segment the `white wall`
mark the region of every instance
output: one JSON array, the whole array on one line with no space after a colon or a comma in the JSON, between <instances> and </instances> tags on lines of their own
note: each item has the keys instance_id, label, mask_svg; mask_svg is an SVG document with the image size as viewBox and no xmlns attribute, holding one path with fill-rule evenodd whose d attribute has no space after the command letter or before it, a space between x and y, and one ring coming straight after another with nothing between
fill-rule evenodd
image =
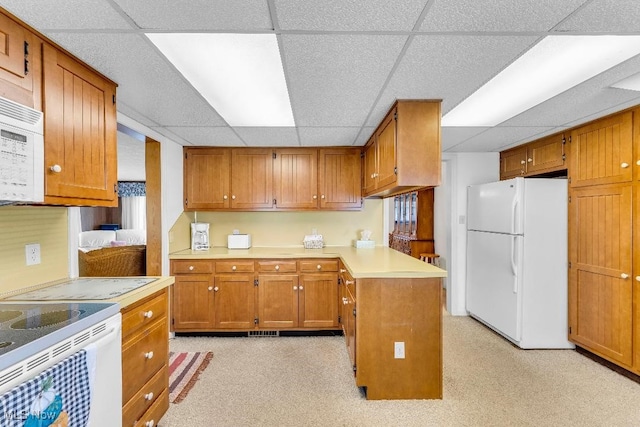
<instances>
[{"instance_id":1,"label":"white wall","mask_svg":"<svg viewBox=\"0 0 640 427\"><path fill-rule=\"evenodd\" d=\"M468 185L490 182L499 180L499 153L443 153L443 183L435 192L435 216L434 220L436 252L440 254L443 259L444 268L448 271L448 277L445 283L447 290L447 311L453 315L467 315L466 304L466 219L467 189Z\"/></svg>"}]
</instances>

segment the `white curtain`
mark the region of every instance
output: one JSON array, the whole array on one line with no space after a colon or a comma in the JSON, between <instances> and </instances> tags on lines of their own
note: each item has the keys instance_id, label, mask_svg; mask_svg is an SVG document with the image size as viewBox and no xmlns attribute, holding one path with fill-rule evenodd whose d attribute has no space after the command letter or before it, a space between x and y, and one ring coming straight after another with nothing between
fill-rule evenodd
<instances>
[{"instance_id":1,"label":"white curtain","mask_svg":"<svg viewBox=\"0 0 640 427\"><path fill-rule=\"evenodd\" d=\"M133 196L131 197L122 197L121 201L122 229L141 229L146 230L146 196Z\"/></svg>"}]
</instances>

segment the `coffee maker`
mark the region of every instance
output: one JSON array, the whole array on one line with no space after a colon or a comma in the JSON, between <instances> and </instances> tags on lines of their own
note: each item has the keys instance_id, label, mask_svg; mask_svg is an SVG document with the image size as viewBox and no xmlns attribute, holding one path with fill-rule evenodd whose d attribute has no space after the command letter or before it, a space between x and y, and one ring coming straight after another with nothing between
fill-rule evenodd
<instances>
[{"instance_id":1,"label":"coffee maker","mask_svg":"<svg viewBox=\"0 0 640 427\"><path fill-rule=\"evenodd\" d=\"M207 250L210 248L209 241L209 223L201 223L195 222L191 224L191 249L195 251L202 250Z\"/></svg>"}]
</instances>

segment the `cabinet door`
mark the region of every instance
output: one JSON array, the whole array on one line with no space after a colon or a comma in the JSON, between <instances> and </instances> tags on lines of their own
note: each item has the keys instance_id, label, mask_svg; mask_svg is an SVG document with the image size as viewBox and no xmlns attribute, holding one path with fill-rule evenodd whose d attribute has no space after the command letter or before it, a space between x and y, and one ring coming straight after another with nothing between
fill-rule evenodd
<instances>
[{"instance_id":1,"label":"cabinet door","mask_svg":"<svg viewBox=\"0 0 640 427\"><path fill-rule=\"evenodd\" d=\"M347 290L346 293L345 307L347 323L345 330L345 339L350 360L355 374L356 360L356 303L355 298L352 293Z\"/></svg>"},{"instance_id":2,"label":"cabinet door","mask_svg":"<svg viewBox=\"0 0 640 427\"><path fill-rule=\"evenodd\" d=\"M117 206L116 184L117 178L117 153L115 93L115 85L63 53L50 46L45 44L43 48L44 55L44 82L45 200L46 204L60 204ZM52 169L54 165L59 167L57 172Z\"/></svg>"},{"instance_id":3,"label":"cabinet door","mask_svg":"<svg viewBox=\"0 0 640 427\"><path fill-rule=\"evenodd\" d=\"M517 148L501 152L500 155L500 179L503 180L524 175L526 171L526 147L522 146Z\"/></svg>"},{"instance_id":4,"label":"cabinet door","mask_svg":"<svg viewBox=\"0 0 640 427\"><path fill-rule=\"evenodd\" d=\"M41 42L36 36L6 15L0 13L0 95L11 100L38 110L42 109L41 100Z\"/></svg>"},{"instance_id":5,"label":"cabinet door","mask_svg":"<svg viewBox=\"0 0 640 427\"><path fill-rule=\"evenodd\" d=\"M174 284L172 288L172 322L173 330L177 331L184 330L205 330L213 328L214 324L214 281L212 275L176 275Z\"/></svg>"},{"instance_id":6,"label":"cabinet door","mask_svg":"<svg viewBox=\"0 0 640 427\"><path fill-rule=\"evenodd\" d=\"M571 163L569 171L571 187L627 182L632 180L632 144L633 140L632 117L633 112L625 112L576 129L571 132Z\"/></svg>"},{"instance_id":7,"label":"cabinet door","mask_svg":"<svg viewBox=\"0 0 640 427\"><path fill-rule=\"evenodd\" d=\"M377 158L377 187L382 188L396 182L396 118L396 110L394 108L384 120L380 127L376 136L377 140L378 153Z\"/></svg>"},{"instance_id":8,"label":"cabinet door","mask_svg":"<svg viewBox=\"0 0 640 427\"><path fill-rule=\"evenodd\" d=\"M361 186L361 161L359 149L319 149L319 169L320 209L341 210L361 209L362 205Z\"/></svg>"},{"instance_id":9,"label":"cabinet door","mask_svg":"<svg viewBox=\"0 0 640 427\"><path fill-rule=\"evenodd\" d=\"M230 191L230 174L231 154L230 149L193 149L185 148L184 153L184 192L185 198L184 202L185 210L227 209L230 205L229 195Z\"/></svg>"},{"instance_id":10,"label":"cabinet door","mask_svg":"<svg viewBox=\"0 0 640 427\"><path fill-rule=\"evenodd\" d=\"M338 326L338 282L336 273L319 273L315 274L304 274L300 276L299 297L299 326L310 328L329 328Z\"/></svg>"},{"instance_id":11,"label":"cabinet door","mask_svg":"<svg viewBox=\"0 0 640 427\"><path fill-rule=\"evenodd\" d=\"M259 321L258 325L262 328L267 328L282 329L298 327L298 276L294 274L263 274L258 276L258 315Z\"/></svg>"},{"instance_id":12,"label":"cabinet door","mask_svg":"<svg viewBox=\"0 0 640 427\"><path fill-rule=\"evenodd\" d=\"M533 143L527 144L526 175L533 175L551 172L559 170L566 169L564 147L565 149L565 139L563 134L557 134L542 139Z\"/></svg>"},{"instance_id":13,"label":"cabinet door","mask_svg":"<svg viewBox=\"0 0 640 427\"><path fill-rule=\"evenodd\" d=\"M273 206L273 162L271 149L232 149L231 178L231 207L237 209L251 210L258 209L271 209Z\"/></svg>"},{"instance_id":14,"label":"cabinet door","mask_svg":"<svg viewBox=\"0 0 640 427\"><path fill-rule=\"evenodd\" d=\"M273 173L275 190L276 208L283 209L317 209L318 205L318 174L317 170L318 158L318 154L317 149L281 149L275 150L274 167Z\"/></svg>"},{"instance_id":15,"label":"cabinet door","mask_svg":"<svg viewBox=\"0 0 640 427\"><path fill-rule=\"evenodd\" d=\"M570 339L576 343L613 361L630 366L632 354L632 301L631 250L632 204L631 185L623 184L576 189L571 192L570 211L570 244L569 301Z\"/></svg>"},{"instance_id":16,"label":"cabinet door","mask_svg":"<svg viewBox=\"0 0 640 427\"><path fill-rule=\"evenodd\" d=\"M255 290L253 274L228 274L228 275L215 275L215 328L220 329L251 329L255 327L254 321L256 312L255 309Z\"/></svg>"},{"instance_id":17,"label":"cabinet door","mask_svg":"<svg viewBox=\"0 0 640 427\"><path fill-rule=\"evenodd\" d=\"M363 154L363 159L362 163L363 167L363 183L362 181L363 192L365 196L374 192L377 186L377 145L373 137L373 142L369 142Z\"/></svg>"}]
</instances>

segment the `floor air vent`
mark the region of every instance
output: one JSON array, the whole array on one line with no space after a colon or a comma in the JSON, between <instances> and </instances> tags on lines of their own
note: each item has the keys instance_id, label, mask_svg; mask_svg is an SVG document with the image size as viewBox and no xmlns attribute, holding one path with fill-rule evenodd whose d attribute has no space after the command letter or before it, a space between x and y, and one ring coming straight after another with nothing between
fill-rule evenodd
<instances>
[{"instance_id":1,"label":"floor air vent","mask_svg":"<svg viewBox=\"0 0 640 427\"><path fill-rule=\"evenodd\" d=\"M279 335L279 331L249 331L248 333L248 337L278 337Z\"/></svg>"}]
</instances>

